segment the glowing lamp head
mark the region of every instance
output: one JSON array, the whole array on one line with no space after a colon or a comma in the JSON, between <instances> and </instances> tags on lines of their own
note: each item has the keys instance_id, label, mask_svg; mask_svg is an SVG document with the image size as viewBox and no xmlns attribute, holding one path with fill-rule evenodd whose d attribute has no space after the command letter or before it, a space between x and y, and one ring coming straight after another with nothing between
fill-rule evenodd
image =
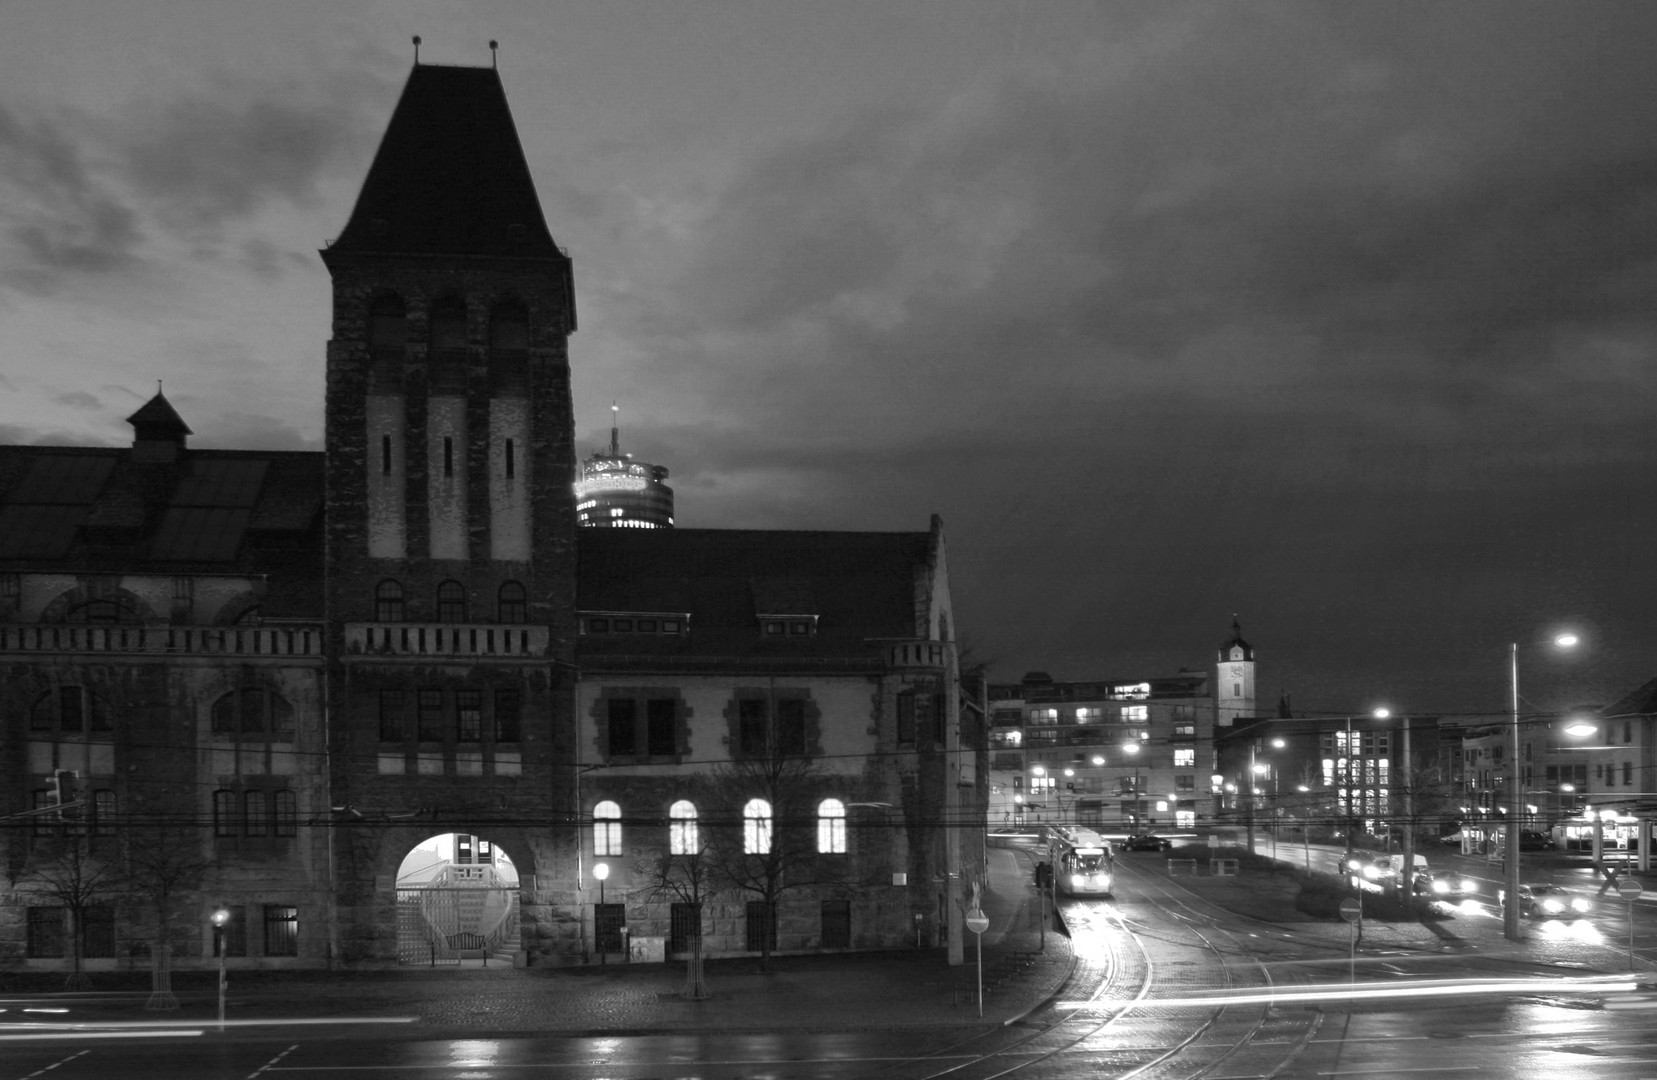
<instances>
[{"instance_id":1,"label":"glowing lamp head","mask_svg":"<svg viewBox=\"0 0 1657 1080\"><path fill-rule=\"evenodd\" d=\"M594 863L593 870L594 878L602 882L608 878L610 869L607 863L602 862Z\"/></svg>"},{"instance_id":2,"label":"glowing lamp head","mask_svg":"<svg viewBox=\"0 0 1657 1080\"><path fill-rule=\"evenodd\" d=\"M227 925L231 918L231 914L228 909L221 907L213 912L211 916L211 921L216 928L222 928Z\"/></svg>"}]
</instances>

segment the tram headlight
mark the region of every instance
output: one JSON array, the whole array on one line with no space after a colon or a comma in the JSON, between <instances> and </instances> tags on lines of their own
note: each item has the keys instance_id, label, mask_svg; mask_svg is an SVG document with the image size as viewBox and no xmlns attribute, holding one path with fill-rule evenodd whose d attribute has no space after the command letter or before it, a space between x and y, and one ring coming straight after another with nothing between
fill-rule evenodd
<instances>
[{"instance_id":1,"label":"tram headlight","mask_svg":"<svg viewBox=\"0 0 1657 1080\"><path fill-rule=\"evenodd\" d=\"M1087 880L1086 875L1076 874L1071 876L1071 884L1073 888L1080 888L1085 887Z\"/></svg>"}]
</instances>

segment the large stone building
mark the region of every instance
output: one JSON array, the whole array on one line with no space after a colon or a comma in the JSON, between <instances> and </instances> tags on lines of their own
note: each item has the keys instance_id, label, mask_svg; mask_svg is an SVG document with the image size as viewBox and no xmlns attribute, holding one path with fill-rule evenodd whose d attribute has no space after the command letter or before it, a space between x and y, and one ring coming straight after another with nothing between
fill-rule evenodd
<instances>
[{"instance_id":1,"label":"large stone building","mask_svg":"<svg viewBox=\"0 0 1657 1080\"><path fill-rule=\"evenodd\" d=\"M572 263L550 235L495 70L415 66L347 224L321 256L334 280L322 454L192 449L187 425L160 393L133 416L130 448L0 447L0 856L0 963L66 966L80 949L91 967L133 962L155 942L190 964L213 955L210 913L224 911L223 948L232 966L369 965L454 959L476 950L513 952L529 963L573 963L642 942L709 954L937 944L960 956L962 895L982 863L982 727L962 716L942 526L912 533L577 529L568 336L577 329ZM409 854L447 836L445 868Z\"/></svg>"}]
</instances>

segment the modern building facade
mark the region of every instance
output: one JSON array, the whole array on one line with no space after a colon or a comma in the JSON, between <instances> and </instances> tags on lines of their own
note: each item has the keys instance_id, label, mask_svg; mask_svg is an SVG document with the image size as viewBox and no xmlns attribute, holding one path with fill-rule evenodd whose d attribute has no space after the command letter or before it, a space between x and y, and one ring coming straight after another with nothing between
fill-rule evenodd
<instances>
[{"instance_id":1,"label":"modern building facade","mask_svg":"<svg viewBox=\"0 0 1657 1080\"><path fill-rule=\"evenodd\" d=\"M569 964L647 946L719 954L933 944L960 958L962 894L982 863L983 725L962 713L942 523L909 534L578 528L569 338L577 327L572 262L548 231L496 71L417 64L397 105L349 222L322 256L334 283L323 453L196 450L188 427L161 393L133 416L129 448L0 447L0 863L0 964L113 966L159 950L204 965L216 949L208 915L224 911L220 941L230 966L366 966L447 961L482 945L533 964ZM140 866L171 892L114 885L76 892L60 887L67 868ZM404 861L437 836L468 857L410 881Z\"/></svg>"},{"instance_id":2,"label":"modern building facade","mask_svg":"<svg viewBox=\"0 0 1657 1080\"><path fill-rule=\"evenodd\" d=\"M1130 832L1187 830L1215 822L1218 808L1215 738L1254 710L1254 652L1234 620L1231 634L1218 649L1213 674L1183 670L1171 676L1057 682L1045 672L1029 672L1019 683L993 683L987 688L991 775L990 820L1003 826L1062 821Z\"/></svg>"}]
</instances>

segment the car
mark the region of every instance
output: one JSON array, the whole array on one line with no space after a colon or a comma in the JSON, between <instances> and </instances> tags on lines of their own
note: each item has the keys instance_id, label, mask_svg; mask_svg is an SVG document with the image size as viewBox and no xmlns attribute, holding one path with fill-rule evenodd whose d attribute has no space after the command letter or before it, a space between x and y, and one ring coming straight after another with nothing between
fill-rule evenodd
<instances>
[{"instance_id":1,"label":"car","mask_svg":"<svg viewBox=\"0 0 1657 1080\"><path fill-rule=\"evenodd\" d=\"M1544 832L1524 830L1519 833L1519 845L1522 850L1550 850L1555 846L1550 834Z\"/></svg>"},{"instance_id":2,"label":"car","mask_svg":"<svg viewBox=\"0 0 1657 1080\"><path fill-rule=\"evenodd\" d=\"M1453 902L1478 891L1477 881L1454 870L1418 872L1414 889L1418 895L1429 895L1439 899Z\"/></svg>"},{"instance_id":3,"label":"car","mask_svg":"<svg viewBox=\"0 0 1657 1080\"><path fill-rule=\"evenodd\" d=\"M1540 884L1520 884L1518 891L1519 912L1522 916L1553 919L1570 919L1585 916L1593 910L1593 904L1587 898L1573 894L1559 885ZM1504 889L1500 898L1505 910L1508 898Z\"/></svg>"},{"instance_id":4,"label":"car","mask_svg":"<svg viewBox=\"0 0 1657 1080\"><path fill-rule=\"evenodd\" d=\"M1151 834L1140 834L1127 837L1120 845L1122 850L1131 851L1162 851L1169 850L1173 845L1169 839Z\"/></svg>"}]
</instances>

